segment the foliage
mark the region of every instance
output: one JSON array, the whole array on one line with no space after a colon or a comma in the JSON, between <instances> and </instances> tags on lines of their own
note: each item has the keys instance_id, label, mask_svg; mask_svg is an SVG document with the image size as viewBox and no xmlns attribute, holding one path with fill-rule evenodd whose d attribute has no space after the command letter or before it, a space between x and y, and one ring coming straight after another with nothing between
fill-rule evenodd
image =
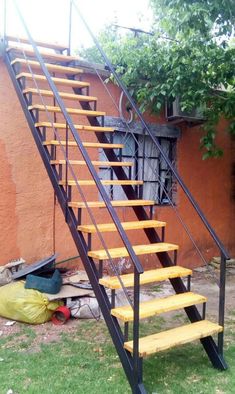
<instances>
[{"instance_id":1,"label":"foliage","mask_svg":"<svg viewBox=\"0 0 235 394\"><path fill-rule=\"evenodd\" d=\"M156 20L159 21L165 31L174 36L177 35L184 37L192 34L197 35L201 39L207 39L211 37L228 37L232 35L235 22L235 17L234 0L151 0L152 6L155 12Z\"/></svg>"},{"instance_id":2,"label":"foliage","mask_svg":"<svg viewBox=\"0 0 235 394\"><path fill-rule=\"evenodd\" d=\"M221 117L227 119L229 131L235 135L235 77L234 72L235 50L233 35L233 27L235 19L235 8L232 0L151 0L152 7L155 13L155 19L153 27L153 35L134 35L130 33L124 35L118 31L107 26L99 37L101 44L131 92L143 111L148 109L154 113L159 113L165 104L166 99L172 102L176 97L180 97L181 109L189 112L196 107L202 109L206 121L203 126L205 133L201 141L201 146L204 150L203 158L222 156L222 150L216 144L216 125ZM87 48L83 53L89 60L102 61L101 56L95 48Z\"/></svg>"}]
</instances>

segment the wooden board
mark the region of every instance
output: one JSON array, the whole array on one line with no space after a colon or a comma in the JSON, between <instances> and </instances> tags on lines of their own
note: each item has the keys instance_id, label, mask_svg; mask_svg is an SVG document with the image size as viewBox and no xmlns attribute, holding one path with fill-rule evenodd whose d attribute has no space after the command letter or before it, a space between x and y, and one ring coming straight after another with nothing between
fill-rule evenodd
<instances>
[{"instance_id":1,"label":"wooden board","mask_svg":"<svg viewBox=\"0 0 235 394\"><path fill-rule=\"evenodd\" d=\"M175 310L198 304L204 303L208 300L204 296L190 292L185 292L187 293L178 294L163 298L157 298L149 301L141 302L140 304L139 313L140 319L142 319ZM129 305L125 305L127 306L118 307L111 310L111 314L116 317L120 319L124 322L128 322L133 321L134 316L132 307Z\"/></svg>"},{"instance_id":2,"label":"wooden board","mask_svg":"<svg viewBox=\"0 0 235 394\"><path fill-rule=\"evenodd\" d=\"M101 180L101 183L104 185L142 185L143 183L143 181L130 180ZM68 180L67 182L65 180L59 181L59 185L66 186L66 182L68 186L76 186L77 184L77 183L81 186L95 186L96 184L94 180L76 180L78 181L72 180Z\"/></svg>"},{"instance_id":3,"label":"wooden board","mask_svg":"<svg viewBox=\"0 0 235 394\"><path fill-rule=\"evenodd\" d=\"M74 124L75 129L79 130L80 131L102 132L114 132L114 129L110 127L95 126L81 125ZM36 124L35 122L35 127L44 127L62 129L66 129L66 124L62 123L58 123L42 122L37 122Z\"/></svg>"},{"instance_id":4,"label":"wooden board","mask_svg":"<svg viewBox=\"0 0 235 394\"><path fill-rule=\"evenodd\" d=\"M92 161L92 163L94 166L103 167L114 167L116 166L121 167L119 166L124 167L124 166L129 167L133 166L133 162L123 162L117 161L113 162L109 161ZM69 163L73 165L78 165L85 166L87 165L85 161L79 160L69 160ZM67 161L63 160L52 160L49 162L53 165L65 165Z\"/></svg>"},{"instance_id":5,"label":"wooden board","mask_svg":"<svg viewBox=\"0 0 235 394\"><path fill-rule=\"evenodd\" d=\"M123 148L123 145L121 144L113 144L99 143L87 142L83 142L83 146L87 148L97 148L110 149ZM66 145L66 141L62 141L60 142L57 140L51 140L49 141L44 141L43 144L45 146L53 145L57 146L61 145L64 146ZM77 143L74 141L68 141L68 146L77 146Z\"/></svg>"},{"instance_id":6,"label":"wooden board","mask_svg":"<svg viewBox=\"0 0 235 394\"><path fill-rule=\"evenodd\" d=\"M116 201L111 201L112 206L115 207L123 207L142 206L150 206L155 204L155 201L151 200L114 200ZM105 208L106 206L104 202L100 201L88 201L87 204L89 208ZM68 206L74 208L87 208L86 204L83 202L75 202L73 201L68 203Z\"/></svg>"},{"instance_id":7,"label":"wooden board","mask_svg":"<svg viewBox=\"0 0 235 394\"><path fill-rule=\"evenodd\" d=\"M143 255L147 254L156 253L167 252L180 249L178 245L163 242L159 242L159 243L148 244L142 245L136 245L132 246L134 251L136 255ZM129 255L126 248L124 247L120 247L118 248L114 248L108 249L109 254L111 258L116 258L125 257L129 256ZM92 250L88 252L88 256L95 259L102 260L108 259L109 257L106 251L107 250L102 249L100 250Z\"/></svg>"},{"instance_id":8,"label":"wooden board","mask_svg":"<svg viewBox=\"0 0 235 394\"><path fill-rule=\"evenodd\" d=\"M77 60L79 60L79 57L70 56L66 55L43 51L40 50L40 53L44 60L45 59L50 59L51 61L66 62L64 63L71 62ZM27 55L30 57L36 57L35 53L33 49L25 48L20 47L16 45L9 45L6 50L8 52L12 51L12 52L16 53L20 53L23 55Z\"/></svg>"},{"instance_id":9,"label":"wooden board","mask_svg":"<svg viewBox=\"0 0 235 394\"><path fill-rule=\"evenodd\" d=\"M70 114L88 116L105 116L106 113L102 111L85 110L74 108L66 108L66 111ZM34 104L36 105L32 105L28 106L29 111L30 110L34 110L36 109L40 111L45 111L49 112L60 113L62 112L60 107L56 106L50 106L46 105L46 106L38 104Z\"/></svg>"},{"instance_id":10,"label":"wooden board","mask_svg":"<svg viewBox=\"0 0 235 394\"><path fill-rule=\"evenodd\" d=\"M164 280L180 277L184 277L192 275L192 270L179 266L174 266L170 267L162 268L151 270L146 271L142 274L140 274L140 285L148 284L157 282L166 281ZM121 288L120 282L116 276L110 277L104 277L99 280L99 283L108 288L113 289L117 289ZM123 284L127 287L134 287L134 274L125 274L120 276Z\"/></svg>"},{"instance_id":11,"label":"wooden board","mask_svg":"<svg viewBox=\"0 0 235 394\"><path fill-rule=\"evenodd\" d=\"M45 48L59 50L64 50L68 49L68 45L66 44L61 44L53 42L54 43L50 43L39 40L34 40L35 44L40 47L44 47ZM15 42L18 44L22 43L31 45L28 38L24 37L16 37L11 35L7 35L6 39L9 41Z\"/></svg>"},{"instance_id":12,"label":"wooden board","mask_svg":"<svg viewBox=\"0 0 235 394\"><path fill-rule=\"evenodd\" d=\"M45 63L45 65L49 71L56 72L73 75L79 74L83 73L83 70L79 68L72 67L59 65L55 64ZM33 60L18 58L17 58L10 62L13 67L16 63L27 66L29 66L32 68L41 69L41 66L39 62Z\"/></svg>"},{"instance_id":13,"label":"wooden board","mask_svg":"<svg viewBox=\"0 0 235 394\"><path fill-rule=\"evenodd\" d=\"M60 91L58 92L61 98L66 99L75 100L83 102L92 102L97 101L97 97L93 96L81 95L71 93L61 92ZM24 95L25 94L30 94L40 95L48 97L54 97L53 91L49 90L32 88L27 88L23 90Z\"/></svg>"},{"instance_id":14,"label":"wooden board","mask_svg":"<svg viewBox=\"0 0 235 394\"><path fill-rule=\"evenodd\" d=\"M51 77L52 81L60 85L68 86L73 87L83 88L84 87L89 87L91 83L79 81L75 80L65 79L66 78ZM22 72L18 74L17 73L16 78L19 79L24 77L25 78L42 81L47 81L47 79L44 75L36 74L32 74L24 72Z\"/></svg>"},{"instance_id":15,"label":"wooden board","mask_svg":"<svg viewBox=\"0 0 235 394\"><path fill-rule=\"evenodd\" d=\"M139 221L121 222L122 226L125 230L134 230L148 228L153 228L164 227L166 226L166 222L159 221L155 220L145 220L143 221ZM100 233L101 232L108 232L117 231L116 227L114 223L107 223L105 224L98 224L97 227ZM78 230L83 232L86 233L96 233L97 231L95 226L93 225L81 225L77 227Z\"/></svg>"},{"instance_id":16,"label":"wooden board","mask_svg":"<svg viewBox=\"0 0 235 394\"><path fill-rule=\"evenodd\" d=\"M92 290L88 290L76 287L75 287L71 285L64 284L63 286L62 284L61 290L56 294L54 294L42 293L45 294L49 301L63 299L70 298L74 298L86 296L93 296L94 298L94 294Z\"/></svg>"},{"instance_id":17,"label":"wooden board","mask_svg":"<svg viewBox=\"0 0 235 394\"><path fill-rule=\"evenodd\" d=\"M189 324L169 330L148 336L139 339L139 353L140 357L145 357L152 354L165 350L197 340L206 337L211 336L218 333L223 331L223 327L211 322L206 320L203 320L198 322ZM132 353L133 351L133 341L129 341L124 343L124 348Z\"/></svg>"}]
</instances>

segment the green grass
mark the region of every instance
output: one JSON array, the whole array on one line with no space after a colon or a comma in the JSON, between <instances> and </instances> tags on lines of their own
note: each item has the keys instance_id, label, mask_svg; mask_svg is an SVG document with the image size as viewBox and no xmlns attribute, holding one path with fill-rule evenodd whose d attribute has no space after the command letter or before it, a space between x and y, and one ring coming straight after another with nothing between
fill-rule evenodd
<instances>
[{"instance_id":1,"label":"green grass","mask_svg":"<svg viewBox=\"0 0 235 394\"><path fill-rule=\"evenodd\" d=\"M20 325L20 331L16 334L0 339L0 394L6 394L8 390L12 389L14 393L43 394L96 394L114 393L127 394L131 392L120 363L103 322L87 321L78 321L76 330L70 333L63 333L62 328L58 342L38 345L34 327ZM218 371L212 367L203 349L198 342L168 351L149 358L144 363L144 379L148 393L179 394L189 393L204 394L233 394L235 390L235 336L234 321L230 321L227 330L225 356L230 368L224 372ZM146 323L141 329L142 335L150 331L150 326L159 330L169 326L169 322L165 322L164 319L156 319Z\"/></svg>"}]
</instances>

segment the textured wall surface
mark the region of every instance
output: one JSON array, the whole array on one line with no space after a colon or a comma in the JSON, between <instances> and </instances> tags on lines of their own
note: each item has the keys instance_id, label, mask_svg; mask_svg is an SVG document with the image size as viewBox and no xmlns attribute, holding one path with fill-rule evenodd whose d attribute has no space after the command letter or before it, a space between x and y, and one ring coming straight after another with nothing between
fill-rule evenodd
<instances>
[{"instance_id":1,"label":"textured wall surface","mask_svg":"<svg viewBox=\"0 0 235 394\"><path fill-rule=\"evenodd\" d=\"M4 64L0 61L0 151L1 155L0 178L1 189L0 200L0 221L1 225L0 238L0 264L4 264L10 260L22 257L29 263L49 255L55 250L59 255L59 259L67 258L78 254L58 204L54 205L54 193L35 145L20 105ZM232 196L232 141L225 131L225 125L220 123L219 142L226 152L224 158L205 162L201 161L201 153L198 148L201 132L198 128L188 129L183 129L177 148L177 166L184 180L207 216L209 221L215 228L227 247L235 254L234 241L235 205ZM167 207L161 208L156 207L154 213L156 218L167 221L166 241L179 243L180 247L179 261L184 265L193 266L202 264L191 242L183 229L172 208ZM192 234L207 258L218 254L209 237L178 187L177 196L177 209L187 224L192 230ZM100 81L94 76L87 76L92 85L90 94L97 96L99 100L98 108L106 111L108 116L118 116L118 111L108 94L104 92ZM132 232L127 233L135 244L147 241L145 235ZM135 220L134 214L124 208L118 211L121 220ZM95 213L98 223L110 220L108 214L102 209L98 209ZM122 245L117 237L111 233L105 235L110 247ZM155 262L155 258L151 255L141 259L150 265ZM111 87L114 98L118 100L119 92L116 86ZM89 190L90 198L97 198L97 192ZM98 159L98 152L93 150L91 154L93 159ZM82 138L90 141L94 138L91 133ZM89 177L84 167L84 178ZM94 246L100 245L97 239ZM164 119L160 118L159 123L163 123ZM121 262L125 267L126 262ZM148 120L154 121L152 117ZM74 118L77 124L78 119Z\"/></svg>"}]
</instances>

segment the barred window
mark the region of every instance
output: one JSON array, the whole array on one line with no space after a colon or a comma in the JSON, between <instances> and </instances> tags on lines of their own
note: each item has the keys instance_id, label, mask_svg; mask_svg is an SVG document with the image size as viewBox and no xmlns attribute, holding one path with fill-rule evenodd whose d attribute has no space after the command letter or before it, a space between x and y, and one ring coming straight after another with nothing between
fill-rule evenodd
<instances>
[{"instance_id":1,"label":"barred window","mask_svg":"<svg viewBox=\"0 0 235 394\"><path fill-rule=\"evenodd\" d=\"M140 134L125 133L120 131L117 131L112 134L112 143L123 143L125 148L115 151L121 161L130 161L134 164L130 169L127 167L123 167L126 174L130 176L130 170L131 172L131 179L140 180L144 180L144 186L136 186L136 190L139 198L154 200L157 205L168 205L172 202L175 203L176 186L172 174L157 148L150 137L146 135ZM157 137L165 154L173 164L175 163L176 149L176 138ZM123 200L127 198L121 186L106 186L105 188L111 199L118 200L118 199ZM117 179L112 168L102 168L100 171L100 179ZM105 160L105 154L101 152L100 155L100 160Z\"/></svg>"}]
</instances>

